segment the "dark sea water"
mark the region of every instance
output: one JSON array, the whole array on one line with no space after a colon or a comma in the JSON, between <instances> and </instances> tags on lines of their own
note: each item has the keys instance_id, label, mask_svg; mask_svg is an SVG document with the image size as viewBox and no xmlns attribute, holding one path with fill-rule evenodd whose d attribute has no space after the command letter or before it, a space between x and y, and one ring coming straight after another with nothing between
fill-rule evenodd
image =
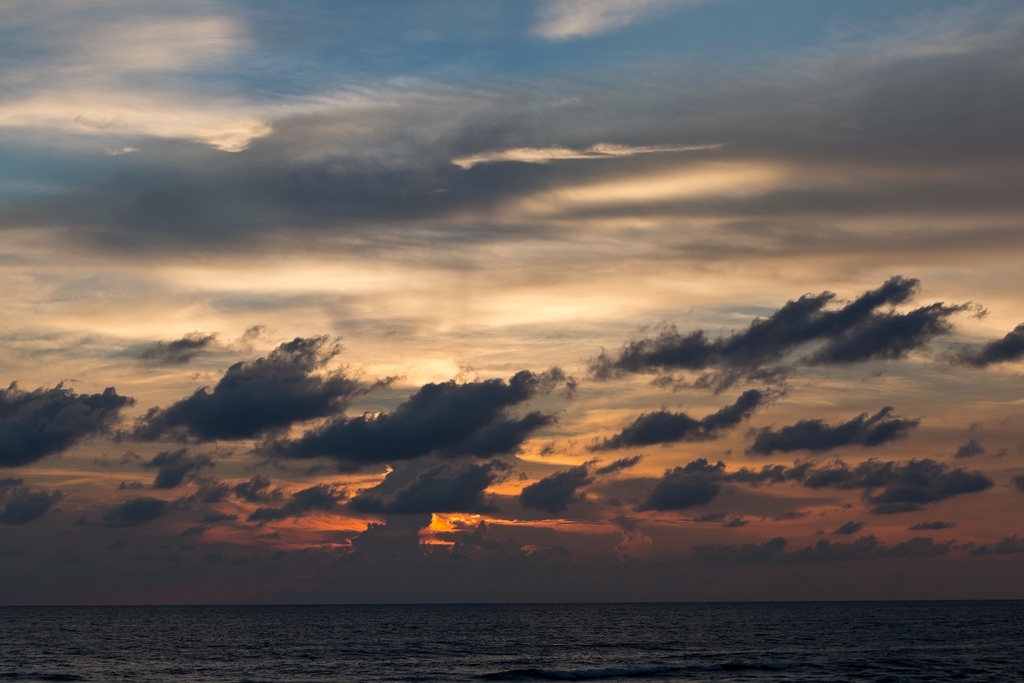
<instances>
[{"instance_id":1,"label":"dark sea water","mask_svg":"<svg viewBox=\"0 0 1024 683\"><path fill-rule=\"evenodd\" d=\"M705 681L1024 681L1024 602L966 602L366 606L0 608L0 681L445 681L618 680Z\"/></svg>"}]
</instances>

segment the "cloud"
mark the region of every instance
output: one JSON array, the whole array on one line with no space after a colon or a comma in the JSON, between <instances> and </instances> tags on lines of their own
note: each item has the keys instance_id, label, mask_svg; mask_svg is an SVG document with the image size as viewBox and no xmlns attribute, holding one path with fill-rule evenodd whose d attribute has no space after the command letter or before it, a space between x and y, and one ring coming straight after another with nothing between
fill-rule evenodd
<instances>
[{"instance_id":1,"label":"cloud","mask_svg":"<svg viewBox=\"0 0 1024 683\"><path fill-rule=\"evenodd\" d=\"M34 490L22 485L22 479L0 479L0 502L4 503L0 514L0 524L16 526L26 524L42 516L64 497L62 492L58 490L52 491Z\"/></svg>"},{"instance_id":2,"label":"cloud","mask_svg":"<svg viewBox=\"0 0 1024 683\"><path fill-rule=\"evenodd\" d=\"M911 352L927 345L933 338L947 334L953 330L949 318L955 314L971 309L970 305L946 306L940 302L904 313L889 312L877 314L840 336L834 336L808 358L808 362L813 365L834 365L855 363L871 360L895 360L904 358Z\"/></svg>"},{"instance_id":3,"label":"cloud","mask_svg":"<svg viewBox=\"0 0 1024 683\"><path fill-rule=\"evenodd\" d=\"M946 464L927 459L900 462L869 460L852 467L840 460L835 460L821 467L811 462L803 462L790 467L779 465L767 465L758 470L744 468L722 476L725 481L755 486L791 482L813 489L832 488L840 490L863 490L863 500L875 506L870 512L877 514L890 514L921 510L925 504L943 500L960 495L984 491L992 487L995 483L981 472L970 472L962 468L951 468Z\"/></svg>"},{"instance_id":4,"label":"cloud","mask_svg":"<svg viewBox=\"0 0 1024 683\"><path fill-rule=\"evenodd\" d=\"M723 388L742 377L757 378L766 365L783 361L792 352L814 343L820 344L803 362L811 364L846 364L871 360L898 359L925 345L933 338L952 331L947 318L969 307L965 305L949 306L937 303L902 314L889 309L911 300L919 286L919 280L894 276L877 289L869 291L841 308L826 308L836 299L833 293L808 294L787 303L768 318L756 318L745 330L711 340L703 329L683 335L673 325L655 336L628 343L614 354L603 350L590 364L591 374L598 379L608 379L630 373L718 370L720 375L703 381Z\"/></svg>"},{"instance_id":5,"label":"cloud","mask_svg":"<svg viewBox=\"0 0 1024 683\"><path fill-rule=\"evenodd\" d=\"M584 234L597 241L593 225L640 227L653 240L629 240L630 247L657 258L705 262L732 257L855 256L1002 251L1014 245L1013 217L1021 211L1014 145L1021 91L1019 14L988 8L965 22L959 10L935 12L938 23L955 24L955 37L898 23L862 42L826 39L817 49L723 69L716 60L695 62L695 69L642 59L588 79L566 72L533 82L510 83L486 73L460 87L407 79L382 81L376 71L342 90L257 104L212 96L204 80L203 96L110 94L110 89L49 88L61 106L23 108L24 98L11 99L26 126L45 120L80 134L49 135L37 145L51 151L90 136L109 136L104 149L137 148L136 153L94 159L64 176L44 196L23 195L0 212L0 223L9 228L71 226L72 247L131 250L159 256L171 251L274 249L295 235L340 237L338 248L420 247L445 225L434 255L488 241L539 239L549 243ZM728 142L712 155L726 167L690 163L677 155L648 154L593 164L489 164L467 174L450 160L507 149L585 149L602 139L633 148ZM225 154L188 141L211 138L200 129L236 131L246 143L258 128L264 134L240 154ZM546 222L524 219L515 206L563 189ZM602 15L601 3L579 3L584 15ZM136 125L148 115L176 128ZM48 66L21 78L23 84L54 71ZM128 125L122 136L111 133L122 121Z\"/></svg>"},{"instance_id":6,"label":"cloud","mask_svg":"<svg viewBox=\"0 0 1024 683\"><path fill-rule=\"evenodd\" d=\"M1020 492L1024 493L1024 475L1014 475L1011 480L1012 485Z\"/></svg>"},{"instance_id":7,"label":"cloud","mask_svg":"<svg viewBox=\"0 0 1024 683\"><path fill-rule=\"evenodd\" d=\"M984 368L994 364L1017 361L1024 357L1024 322L1016 327L1002 338L988 342L979 351L963 346L947 357L951 361L957 364L978 368Z\"/></svg>"},{"instance_id":8,"label":"cloud","mask_svg":"<svg viewBox=\"0 0 1024 683\"><path fill-rule=\"evenodd\" d=\"M960 459L971 458L985 453L986 452L978 440L972 439L967 442L959 446L953 458Z\"/></svg>"},{"instance_id":9,"label":"cloud","mask_svg":"<svg viewBox=\"0 0 1024 683\"><path fill-rule=\"evenodd\" d=\"M693 518L692 521L699 523L712 522L720 522L726 528L736 528L750 524L750 520L744 518L740 516L734 516L727 519L724 512L710 512Z\"/></svg>"},{"instance_id":10,"label":"cloud","mask_svg":"<svg viewBox=\"0 0 1024 683\"><path fill-rule=\"evenodd\" d=\"M149 363L167 365L178 365L187 364L203 350L212 345L216 340L217 334L205 335L195 332L170 342L157 342L146 348L139 354L138 358Z\"/></svg>"},{"instance_id":11,"label":"cloud","mask_svg":"<svg viewBox=\"0 0 1024 683\"><path fill-rule=\"evenodd\" d=\"M699 564L705 564L727 566L743 564L763 564L771 562L776 562L786 557L785 550L788 545L787 539L781 537L777 537L763 543L738 545L713 544L694 546L689 559Z\"/></svg>"},{"instance_id":12,"label":"cloud","mask_svg":"<svg viewBox=\"0 0 1024 683\"><path fill-rule=\"evenodd\" d=\"M693 518L692 522L699 523L724 522L726 517L724 513L707 513L694 518Z\"/></svg>"},{"instance_id":13,"label":"cloud","mask_svg":"<svg viewBox=\"0 0 1024 683\"><path fill-rule=\"evenodd\" d=\"M204 387L166 408L152 408L130 434L130 439L153 440L169 437L205 441L252 438L266 432L284 429L297 422L330 416L344 408L353 396L365 391L365 387L340 373L315 374L339 351L326 336L295 339L282 344L265 358L232 364L213 389Z\"/></svg>"},{"instance_id":14,"label":"cloud","mask_svg":"<svg viewBox=\"0 0 1024 683\"><path fill-rule=\"evenodd\" d=\"M160 499L145 496L128 500L123 503L107 509L102 518L106 526L114 527L137 526L152 521L164 515L168 508L168 502Z\"/></svg>"},{"instance_id":15,"label":"cloud","mask_svg":"<svg viewBox=\"0 0 1024 683\"><path fill-rule=\"evenodd\" d=\"M187 500L190 502L195 502L204 504L217 503L224 501L228 496L231 491L231 487L225 482L212 478L193 477L199 485L196 491Z\"/></svg>"},{"instance_id":16,"label":"cloud","mask_svg":"<svg viewBox=\"0 0 1024 683\"><path fill-rule=\"evenodd\" d=\"M981 472L969 472L961 468L951 468L947 465L930 459L912 460L902 463L892 461L882 462L871 459L852 468L838 460L822 468L809 468L803 474L801 483L808 488L864 489L864 500L875 506L870 512L877 514L890 514L922 510L926 504L965 494L980 492L992 487L995 483Z\"/></svg>"},{"instance_id":17,"label":"cloud","mask_svg":"<svg viewBox=\"0 0 1024 683\"><path fill-rule=\"evenodd\" d=\"M605 466L595 468L595 461L588 462L561 472L557 472L523 488L519 496L519 502L525 508L541 510L553 514L566 510L570 504L584 500L583 496L578 493L580 489L594 482L596 476L604 476L618 473L635 466L644 458L643 454L616 460Z\"/></svg>"},{"instance_id":18,"label":"cloud","mask_svg":"<svg viewBox=\"0 0 1024 683\"><path fill-rule=\"evenodd\" d=\"M515 148L498 151L484 152L462 157L453 158L451 163L465 170L470 169L479 164L503 162L513 162L543 164L558 160L591 160L610 159L641 154L693 151L718 149L722 145L691 145L687 146L673 145L634 146L600 143L582 150L578 150L562 147L536 148Z\"/></svg>"},{"instance_id":19,"label":"cloud","mask_svg":"<svg viewBox=\"0 0 1024 683\"><path fill-rule=\"evenodd\" d=\"M645 457L642 455L636 455L634 456L618 459L607 465L598 468L594 470L594 474L601 476L604 475L614 474L633 467L637 465Z\"/></svg>"},{"instance_id":20,"label":"cloud","mask_svg":"<svg viewBox=\"0 0 1024 683\"><path fill-rule=\"evenodd\" d=\"M684 510L691 507L705 505L717 497L722 487L725 464L720 461L714 465L709 465L706 459L700 458L683 466L667 470L650 492L645 501L637 509L641 511L650 510L664 511L673 510Z\"/></svg>"},{"instance_id":21,"label":"cloud","mask_svg":"<svg viewBox=\"0 0 1024 683\"><path fill-rule=\"evenodd\" d=\"M922 522L912 526L908 527L908 530L920 531L923 530L941 530L953 528L957 525L953 522L933 521L935 522Z\"/></svg>"},{"instance_id":22,"label":"cloud","mask_svg":"<svg viewBox=\"0 0 1024 683\"><path fill-rule=\"evenodd\" d=\"M698 420L684 413L675 413L663 410L643 414L617 434L589 447L590 451L604 451L636 446L673 443L681 441L694 442L718 439L724 431L747 419L768 400L769 395L759 390L747 390L734 403Z\"/></svg>"},{"instance_id":23,"label":"cloud","mask_svg":"<svg viewBox=\"0 0 1024 683\"><path fill-rule=\"evenodd\" d=\"M987 544L975 547L970 544L966 546L968 550L968 554L974 556L1004 555L1024 553L1024 539L1018 539L1016 533L1013 536L1004 538L994 544Z\"/></svg>"},{"instance_id":24,"label":"cloud","mask_svg":"<svg viewBox=\"0 0 1024 683\"><path fill-rule=\"evenodd\" d=\"M523 488L519 496L519 501L523 507L540 510L553 514L564 511L570 504L582 500L577 493L578 489L588 485L594 481L586 464L553 474Z\"/></svg>"},{"instance_id":25,"label":"cloud","mask_svg":"<svg viewBox=\"0 0 1024 683\"><path fill-rule=\"evenodd\" d=\"M717 497L725 484L756 486L793 483L812 489L862 490L864 500L873 506L872 514L891 514L922 510L926 504L965 494L981 492L992 487L995 483L981 472L972 472L927 459L900 462L869 460L852 467L838 459L821 467L811 462L803 462L790 467L779 465L766 465L758 470L745 468L729 472L721 460L712 466L702 457L682 467L670 468L653 486L638 510L680 510L709 503Z\"/></svg>"},{"instance_id":26,"label":"cloud","mask_svg":"<svg viewBox=\"0 0 1024 683\"><path fill-rule=\"evenodd\" d=\"M827 562L895 558L924 558L944 555L948 553L954 542L935 543L931 538L918 537L890 546L882 545L875 536L869 535L849 543L839 543L826 540L818 541L815 545L793 552L788 561L795 563L817 564Z\"/></svg>"},{"instance_id":27,"label":"cloud","mask_svg":"<svg viewBox=\"0 0 1024 683\"><path fill-rule=\"evenodd\" d=\"M746 453L766 456L776 452L791 452L797 450L820 452L850 445L874 447L906 437L910 431L918 426L920 420L899 418L891 414L893 407L886 406L869 418L866 412L844 423L829 426L821 420L801 420L796 423L777 430L767 427L757 431L753 444Z\"/></svg>"},{"instance_id":28,"label":"cloud","mask_svg":"<svg viewBox=\"0 0 1024 683\"><path fill-rule=\"evenodd\" d=\"M635 23L676 5L693 5L706 0L547 0L540 10L537 23L533 26L533 33L551 40L561 40L601 34Z\"/></svg>"},{"instance_id":29,"label":"cloud","mask_svg":"<svg viewBox=\"0 0 1024 683\"><path fill-rule=\"evenodd\" d=\"M773 521L790 521L802 518L807 516L811 513L804 511L789 511L775 517Z\"/></svg>"},{"instance_id":30,"label":"cloud","mask_svg":"<svg viewBox=\"0 0 1024 683\"><path fill-rule=\"evenodd\" d=\"M206 454L190 455L187 448L183 448L173 451L165 451L158 453L154 458L142 464L144 468L148 469L156 467L159 471L151 486L155 489L172 489L194 478L202 469L214 466L214 461Z\"/></svg>"},{"instance_id":31,"label":"cloud","mask_svg":"<svg viewBox=\"0 0 1024 683\"><path fill-rule=\"evenodd\" d=\"M420 472L412 482L398 489L387 499L374 489L386 490L387 486L377 487L361 492L349 502L349 507L360 513L370 513L412 515L452 512L479 513L493 512L498 509L497 505L485 495L486 488L505 479L511 468L507 464L497 460L482 464L466 463L460 464L444 463Z\"/></svg>"},{"instance_id":32,"label":"cloud","mask_svg":"<svg viewBox=\"0 0 1024 683\"><path fill-rule=\"evenodd\" d=\"M32 391L23 391L13 382L7 389L0 389L0 467L17 467L30 464L50 455L57 454L65 451L86 437L109 432L123 408L134 403L134 399L118 395L112 386L100 394L78 394L60 384L51 389L40 388Z\"/></svg>"},{"instance_id":33,"label":"cloud","mask_svg":"<svg viewBox=\"0 0 1024 683\"><path fill-rule=\"evenodd\" d=\"M277 507L260 507L248 516L247 521L264 522L281 520L292 517L302 517L311 512L316 511L337 514L341 509L340 505L347 496L346 488L333 484L323 483L295 492L283 506Z\"/></svg>"},{"instance_id":34,"label":"cloud","mask_svg":"<svg viewBox=\"0 0 1024 683\"><path fill-rule=\"evenodd\" d=\"M862 530L865 525L863 522L857 522L851 521L845 523L831 533L838 535L852 535Z\"/></svg>"},{"instance_id":35,"label":"cloud","mask_svg":"<svg viewBox=\"0 0 1024 683\"><path fill-rule=\"evenodd\" d=\"M255 503L265 503L274 500L280 499L284 495L280 489L270 490L271 484L271 480L267 477L263 475L258 475L253 477L248 481L239 483L232 487L231 489L236 497L242 500Z\"/></svg>"},{"instance_id":36,"label":"cloud","mask_svg":"<svg viewBox=\"0 0 1024 683\"><path fill-rule=\"evenodd\" d=\"M891 546L881 543L873 534L845 543L822 540L813 545L787 552L788 542L780 536L766 542L741 545L712 544L694 547L689 559L693 562L718 566L730 566L750 564L813 565L837 562L862 561L895 558L909 559L934 557L948 554L954 542L936 543L930 538L917 537Z\"/></svg>"},{"instance_id":37,"label":"cloud","mask_svg":"<svg viewBox=\"0 0 1024 683\"><path fill-rule=\"evenodd\" d=\"M442 457L468 456L486 458L514 453L533 432L554 422L555 417L535 410L522 417L513 416L510 411L539 395L549 393L567 378L561 370L554 368L544 373L521 371L506 382L498 378L458 384L455 380L426 384L392 411L356 417L342 417L310 431L297 440L280 440L265 446L265 452L274 457L291 459L328 458L336 462L340 469L353 470L367 464L403 461L434 455Z\"/></svg>"},{"instance_id":38,"label":"cloud","mask_svg":"<svg viewBox=\"0 0 1024 683\"><path fill-rule=\"evenodd\" d=\"M82 2L59 13L45 7L7 9L12 29L21 41L32 46L30 59L19 59L16 48L5 73L9 93L0 107L0 128L12 128L23 136L41 128L54 136L61 133L106 138L123 154L124 142L148 136L199 141L225 151L243 150L253 137L269 133L269 127L255 106L241 102L237 97L218 97L198 92L187 77L227 63L246 43L239 24L229 16L201 15L183 16L156 10L149 3Z\"/></svg>"},{"instance_id":39,"label":"cloud","mask_svg":"<svg viewBox=\"0 0 1024 683\"><path fill-rule=\"evenodd\" d=\"M210 513L205 515L199 520L200 524L206 525L220 523L218 522L234 521L238 518L238 514L216 513Z\"/></svg>"}]
</instances>

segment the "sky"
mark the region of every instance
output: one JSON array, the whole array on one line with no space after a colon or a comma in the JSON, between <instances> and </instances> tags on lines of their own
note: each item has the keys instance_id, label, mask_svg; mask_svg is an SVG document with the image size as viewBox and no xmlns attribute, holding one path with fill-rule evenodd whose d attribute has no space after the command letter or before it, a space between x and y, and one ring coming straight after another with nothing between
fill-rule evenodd
<instances>
[{"instance_id":1,"label":"sky","mask_svg":"<svg viewBox=\"0 0 1024 683\"><path fill-rule=\"evenodd\" d=\"M0 604L344 603L1024 598L1024 118L1024 7L1010 0L390 0L385 3L308 0L82 0L72 3L5 0L0 30L0 541Z\"/></svg>"}]
</instances>

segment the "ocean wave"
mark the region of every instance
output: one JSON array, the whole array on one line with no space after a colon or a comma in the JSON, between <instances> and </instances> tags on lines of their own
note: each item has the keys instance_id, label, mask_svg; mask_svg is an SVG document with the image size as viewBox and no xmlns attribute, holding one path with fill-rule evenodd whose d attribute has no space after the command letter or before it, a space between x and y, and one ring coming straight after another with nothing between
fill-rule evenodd
<instances>
[{"instance_id":1,"label":"ocean wave","mask_svg":"<svg viewBox=\"0 0 1024 683\"><path fill-rule=\"evenodd\" d=\"M755 670L783 670L793 668L800 665L795 664L783 663L727 663L723 664L713 664L700 667L696 667L702 670L715 671L719 670L730 671Z\"/></svg>"},{"instance_id":2,"label":"ocean wave","mask_svg":"<svg viewBox=\"0 0 1024 683\"><path fill-rule=\"evenodd\" d=\"M680 670L676 667L660 666L656 667L582 669L571 669L567 670L526 668L494 673L486 674L482 678L490 680L594 680L616 678L634 678L662 676Z\"/></svg>"},{"instance_id":3,"label":"ocean wave","mask_svg":"<svg viewBox=\"0 0 1024 683\"><path fill-rule=\"evenodd\" d=\"M788 663L741 663L737 662L689 666L684 667L674 666L639 667L617 668L613 667L590 669L542 669L534 668L516 669L500 672L486 674L481 677L487 680L594 680L620 678L655 678L686 671L733 671L756 670L768 671L789 669L800 665Z\"/></svg>"}]
</instances>

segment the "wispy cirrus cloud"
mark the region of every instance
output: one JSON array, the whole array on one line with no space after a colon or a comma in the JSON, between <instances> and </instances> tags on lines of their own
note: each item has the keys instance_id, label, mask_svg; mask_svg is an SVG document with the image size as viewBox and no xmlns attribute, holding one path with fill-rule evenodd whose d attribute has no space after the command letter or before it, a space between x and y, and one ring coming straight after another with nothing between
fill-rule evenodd
<instances>
[{"instance_id":1,"label":"wispy cirrus cloud","mask_svg":"<svg viewBox=\"0 0 1024 683\"><path fill-rule=\"evenodd\" d=\"M607 159L642 154L709 150L722 148L722 144L692 145L686 146L674 145L634 146L604 143L599 143L582 150L559 146L539 148L529 147L521 147L473 154L452 159L453 164L467 170L479 164L501 162L514 162L544 164L559 160L596 159Z\"/></svg>"},{"instance_id":2,"label":"wispy cirrus cloud","mask_svg":"<svg viewBox=\"0 0 1024 683\"><path fill-rule=\"evenodd\" d=\"M674 6L694 5L707 0L551 0L540 10L537 23L533 27L534 33L548 39L559 40L602 34L648 18L660 11L668 10Z\"/></svg>"},{"instance_id":3,"label":"wispy cirrus cloud","mask_svg":"<svg viewBox=\"0 0 1024 683\"><path fill-rule=\"evenodd\" d=\"M80 135L98 135L110 138L149 136L195 140L226 151L240 151L253 139L269 133L270 126L237 98L205 95L201 89L187 84L189 77L226 67L248 47L248 40L239 22L210 8L191 16L173 13L155 3L84 2L73 8L54 9L16 2L10 9L9 22L16 30L0 73L0 86L7 90L0 111L0 128L42 128Z\"/></svg>"}]
</instances>

